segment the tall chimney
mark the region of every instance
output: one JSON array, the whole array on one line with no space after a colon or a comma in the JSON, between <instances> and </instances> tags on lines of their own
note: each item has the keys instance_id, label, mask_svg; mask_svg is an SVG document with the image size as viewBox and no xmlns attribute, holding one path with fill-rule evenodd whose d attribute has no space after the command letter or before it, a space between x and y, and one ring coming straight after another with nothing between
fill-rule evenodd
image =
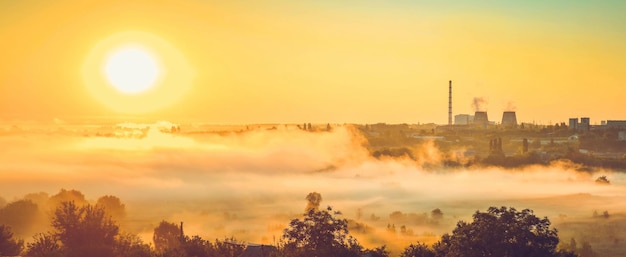
<instances>
[{"instance_id":1,"label":"tall chimney","mask_svg":"<svg viewBox=\"0 0 626 257\"><path fill-rule=\"evenodd\" d=\"M452 125L452 82L450 79L449 84L449 97L448 120L448 125Z\"/></svg>"}]
</instances>

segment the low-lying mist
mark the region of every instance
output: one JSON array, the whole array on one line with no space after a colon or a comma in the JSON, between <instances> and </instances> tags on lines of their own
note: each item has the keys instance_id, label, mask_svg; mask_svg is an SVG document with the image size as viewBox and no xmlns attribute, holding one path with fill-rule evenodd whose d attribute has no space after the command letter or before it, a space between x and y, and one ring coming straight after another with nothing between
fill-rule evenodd
<instances>
[{"instance_id":1,"label":"low-lying mist","mask_svg":"<svg viewBox=\"0 0 626 257\"><path fill-rule=\"evenodd\" d=\"M447 168L441 164L442 153L429 142L413 147L417 160L406 158L372 158L365 146L366 141L357 130L348 125L333 126L331 130L306 131L294 126L257 127L218 133L202 132L201 128L188 133L186 125L178 132L167 123L151 124L119 124L109 135L98 134L88 129L38 132L3 130L0 140L0 207L24 198L32 199L35 192L42 199L57 195L61 189L80 191L91 204L104 195L118 196L125 205L126 215L118 220L122 230L139 235L150 243L153 230L161 220L176 222L184 221L186 233L210 239L231 237L250 242L271 244L278 240L289 221L302 213L306 204L305 196L310 192L319 192L323 197L322 206L330 205L350 220L356 237L366 246L388 245L393 249L399 249L417 240L433 242L443 233L451 231L457 220L467 219L477 210L484 210L489 206L510 206L518 209L531 208L539 216L547 216L557 225L568 220L588 218L596 211L620 215L626 208L626 183L624 174L607 170L595 172L580 172L577 166L567 163L554 163L549 166L531 166L520 169L478 168ZM50 211L48 207L38 206L42 217L37 218L35 226L19 235L27 241L32 237L31 231L43 232L48 229ZM609 177L610 185L593 183L601 175ZM434 209L439 209L444 216L434 216Z\"/></svg>"}]
</instances>

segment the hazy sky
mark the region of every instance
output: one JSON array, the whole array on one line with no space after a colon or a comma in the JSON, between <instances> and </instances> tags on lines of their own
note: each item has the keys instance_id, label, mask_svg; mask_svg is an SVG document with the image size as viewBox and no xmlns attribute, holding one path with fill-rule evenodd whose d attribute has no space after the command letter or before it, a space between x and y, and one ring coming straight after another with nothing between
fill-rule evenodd
<instances>
[{"instance_id":1,"label":"hazy sky","mask_svg":"<svg viewBox=\"0 0 626 257\"><path fill-rule=\"evenodd\" d=\"M459 1L325 1L106 1L2 1L0 10L0 120L44 120L123 115L141 110L147 115L173 120L186 118L218 123L311 122L330 122L447 123L447 82L454 80L454 113L472 113L471 102L474 97L485 97L491 120L499 120L506 106L515 106L520 121L552 123L572 117L589 116L593 123L608 119L626 119L623 101L626 97L626 32L625 1ZM104 78L98 77L99 59L91 56L102 56L127 40L145 46L161 61L163 90L151 96L110 96L91 89L104 86Z\"/></svg>"}]
</instances>

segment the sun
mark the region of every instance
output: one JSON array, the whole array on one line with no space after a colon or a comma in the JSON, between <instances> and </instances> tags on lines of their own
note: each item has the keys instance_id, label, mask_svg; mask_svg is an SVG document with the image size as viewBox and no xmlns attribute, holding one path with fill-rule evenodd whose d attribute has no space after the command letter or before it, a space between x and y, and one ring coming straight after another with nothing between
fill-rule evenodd
<instances>
[{"instance_id":1,"label":"sun","mask_svg":"<svg viewBox=\"0 0 626 257\"><path fill-rule=\"evenodd\" d=\"M150 89L156 82L159 75L159 70L155 58L145 50L138 47L128 47L116 51L107 58L104 70L105 75L109 83L119 91L126 94L138 94Z\"/></svg>"},{"instance_id":2,"label":"sun","mask_svg":"<svg viewBox=\"0 0 626 257\"><path fill-rule=\"evenodd\" d=\"M128 114L142 114L155 113L178 103L192 87L195 71L184 54L180 49L164 39L153 34L141 31L127 31L111 35L97 42L87 54L82 69L83 81L86 88L95 99L114 112Z\"/></svg>"}]
</instances>

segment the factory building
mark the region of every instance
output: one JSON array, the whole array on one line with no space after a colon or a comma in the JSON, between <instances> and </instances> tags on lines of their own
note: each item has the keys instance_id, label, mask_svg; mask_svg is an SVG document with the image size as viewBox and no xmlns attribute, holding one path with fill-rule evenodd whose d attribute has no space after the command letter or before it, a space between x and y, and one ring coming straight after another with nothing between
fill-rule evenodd
<instances>
[{"instance_id":1,"label":"factory building","mask_svg":"<svg viewBox=\"0 0 626 257\"><path fill-rule=\"evenodd\" d=\"M505 111L503 114L502 119L502 123L500 124L504 127L509 128L516 128L517 126L517 122L516 113L512 111Z\"/></svg>"},{"instance_id":2,"label":"factory building","mask_svg":"<svg viewBox=\"0 0 626 257\"><path fill-rule=\"evenodd\" d=\"M480 127L485 128L489 125L489 122L487 112L480 111L476 111L474 117L474 122L473 124Z\"/></svg>"},{"instance_id":3,"label":"factory building","mask_svg":"<svg viewBox=\"0 0 626 257\"><path fill-rule=\"evenodd\" d=\"M468 125L473 124L474 118L475 117L468 114L459 114L454 116L454 124L457 125Z\"/></svg>"}]
</instances>

